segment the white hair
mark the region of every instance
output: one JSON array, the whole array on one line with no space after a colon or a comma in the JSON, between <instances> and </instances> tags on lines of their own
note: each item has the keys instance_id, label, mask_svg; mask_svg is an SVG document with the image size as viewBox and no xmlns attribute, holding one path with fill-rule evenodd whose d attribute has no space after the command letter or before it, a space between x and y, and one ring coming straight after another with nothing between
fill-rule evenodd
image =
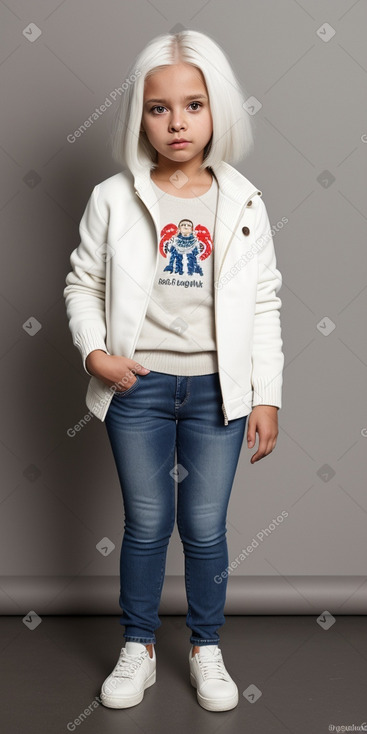
<instances>
[{"instance_id":1,"label":"white hair","mask_svg":"<svg viewBox=\"0 0 367 734\"><path fill-rule=\"evenodd\" d=\"M200 169L204 169L222 161L234 164L253 150L254 143L250 117L244 106L246 96L237 79L226 55L217 43L205 34L191 30L184 30L177 33L163 34L152 39L131 64L127 81L127 88L123 92L113 121L112 142L112 156L115 161L127 167L133 173L157 167L157 154L147 137L141 130L145 79L160 68L181 62L192 64L202 72L207 89L213 124L213 135L204 150L204 159Z\"/></svg>"}]
</instances>

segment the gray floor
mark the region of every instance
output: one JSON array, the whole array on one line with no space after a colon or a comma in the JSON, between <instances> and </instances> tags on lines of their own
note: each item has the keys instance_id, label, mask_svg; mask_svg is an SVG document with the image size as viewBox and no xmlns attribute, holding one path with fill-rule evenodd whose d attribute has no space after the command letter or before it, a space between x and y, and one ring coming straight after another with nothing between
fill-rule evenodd
<instances>
[{"instance_id":1,"label":"gray floor","mask_svg":"<svg viewBox=\"0 0 367 734\"><path fill-rule=\"evenodd\" d=\"M240 701L236 708L228 712L207 712L197 704L195 689L190 685L188 672L189 632L183 616L161 616L162 626L156 631L157 681L146 693L140 705L123 710L106 709L98 701L101 683L114 667L124 641L118 617L46 616L35 630L29 630L20 617L8 616L0 619L1 700L0 717L1 731L7 734L55 734L71 731L93 734L125 733L130 734L170 734L215 732L261 734L326 734L343 726L356 727L367 721L367 624L364 616L338 616L328 630L323 629L313 616L227 616L225 625L220 629L220 645L226 666L239 687ZM252 704L243 694L250 686L256 686L262 693Z\"/></svg>"}]
</instances>

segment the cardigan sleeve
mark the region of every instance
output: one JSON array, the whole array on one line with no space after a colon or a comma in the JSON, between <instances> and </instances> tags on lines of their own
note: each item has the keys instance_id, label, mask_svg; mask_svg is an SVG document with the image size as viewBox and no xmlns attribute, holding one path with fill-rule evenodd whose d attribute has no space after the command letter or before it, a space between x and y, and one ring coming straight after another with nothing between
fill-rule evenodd
<instances>
[{"instance_id":1,"label":"cardigan sleeve","mask_svg":"<svg viewBox=\"0 0 367 734\"><path fill-rule=\"evenodd\" d=\"M280 311L282 302L277 294L282 284L282 276L276 265L276 258L269 220L265 204L260 197L256 223L256 241L259 247L258 254L258 276L252 351L252 368L253 406L264 404L273 405L281 409L284 357L282 349L283 343L281 334Z\"/></svg>"},{"instance_id":2,"label":"cardigan sleeve","mask_svg":"<svg viewBox=\"0 0 367 734\"><path fill-rule=\"evenodd\" d=\"M97 348L109 353L106 346L105 291L105 253L108 225L100 214L97 201L98 197L99 185L94 188L87 204L79 226L80 244L71 254L70 261L72 269L65 278L66 286L63 292L66 306L67 316L74 346L78 348L82 357L84 370L91 376L86 367L86 359L89 353Z\"/></svg>"}]
</instances>

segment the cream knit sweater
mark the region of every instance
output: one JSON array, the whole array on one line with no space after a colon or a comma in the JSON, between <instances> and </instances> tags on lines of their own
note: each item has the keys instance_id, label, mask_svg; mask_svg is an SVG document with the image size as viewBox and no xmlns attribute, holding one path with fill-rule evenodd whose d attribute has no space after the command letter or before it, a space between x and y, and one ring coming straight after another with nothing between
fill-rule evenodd
<instances>
[{"instance_id":1,"label":"cream knit sweater","mask_svg":"<svg viewBox=\"0 0 367 734\"><path fill-rule=\"evenodd\" d=\"M158 266L146 315L133 358L148 369L178 375L201 375L218 371L214 317L213 237L218 187L214 176L210 189L202 196L186 198L166 193L153 182L159 201L160 233Z\"/></svg>"}]
</instances>

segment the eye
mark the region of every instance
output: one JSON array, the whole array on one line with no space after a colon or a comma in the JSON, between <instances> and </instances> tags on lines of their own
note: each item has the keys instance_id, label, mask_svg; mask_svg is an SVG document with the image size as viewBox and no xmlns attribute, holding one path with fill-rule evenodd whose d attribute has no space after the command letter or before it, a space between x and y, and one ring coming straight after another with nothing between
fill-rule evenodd
<instances>
[{"instance_id":1,"label":"eye","mask_svg":"<svg viewBox=\"0 0 367 734\"><path fill-rule=\"evenodd\" d=\"M162 110L166 109L164 107L160 105L155 105L157 106L152 107L150 111L153 113L156 113L153 111L158 110ZM156 114L160 114L159 112Z\"/></svg>"},{"instance_id":2,"label":"eye","mask_svg":"<svg viewBox=\"0 0 367 734\"><path fill-rule=\"evenodd\" d=\"M160 115L162 111L166 109L164 106L160 105L154 105L150 110L151 113L155 115ZM189 104L189 107L196 106L194 110L192 111L198 111L199 108L203 106L200 102L194 101Z\"/></svg>"}]
</instances>

